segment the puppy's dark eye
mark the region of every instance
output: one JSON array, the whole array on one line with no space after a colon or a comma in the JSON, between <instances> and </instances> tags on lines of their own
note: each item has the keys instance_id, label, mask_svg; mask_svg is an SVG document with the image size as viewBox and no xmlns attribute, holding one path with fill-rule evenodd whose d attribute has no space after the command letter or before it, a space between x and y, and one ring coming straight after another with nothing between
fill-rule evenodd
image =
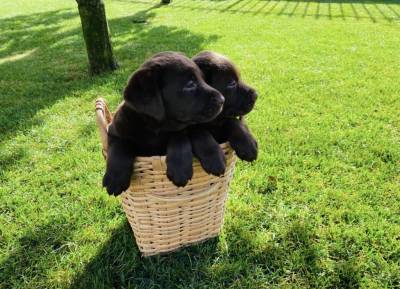
<instances>
[{"instance_id":1,"label":"puppy's dark eye","mask_svg":"<svg viewBox=\"0 0 400 289\"><path fill-rule=\"evenodd\" d=\"M232 88L236 88L237 84L238 83L234 80L232 80L232 81L228 83L227 88L232 89Z\"/></svg>"},{"instance_id":2,"label":"puppy's dark eye","mask_svg":"<svg viewBox=\"0 0 400 289\"><path fill-rule=\"evenodd\" d=\"M195 89L197 87L197 83L193 80L191 80L186 84L185 89Z\"/></svg>"}]
</instances>

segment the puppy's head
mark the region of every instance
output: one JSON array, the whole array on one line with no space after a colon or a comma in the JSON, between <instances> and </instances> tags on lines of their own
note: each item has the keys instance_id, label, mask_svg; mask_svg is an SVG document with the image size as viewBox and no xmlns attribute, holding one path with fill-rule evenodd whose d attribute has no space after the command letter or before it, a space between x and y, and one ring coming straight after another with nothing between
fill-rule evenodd
<instances>
[{"instance_id":1,"label":"puppy's head","mask_svg":"<svg viewBox=\"0 0 400 289\"><path fill-rule=\"evenodd\" d=\"M225 99L224 107L221 116L227 116L231 117L242 116L250 112L253 108L258 95L255 90L241 81L239 71L230 60L224 56L213 52L206 51L198 54L192 59L202 71L205 81L211 86L221 92Z\"/></svg>"},{"instance_id":2,"label":"puppy's head","mask_svg":"<svg viewBox=\"0 0 400 289\"><path fill-rule=\"evenodd\" d=\"M210 121L214 118L221 112L224 99L221 93L206 84L201 75L201 72L194 62L181 53L173 52L164 52L155 55L143 64L130 78L124 92L125 103L130 106L136 111L140 113L145 114L161 122L176 122L182 124L190 124Z\"/></svg>"}]
</instances>

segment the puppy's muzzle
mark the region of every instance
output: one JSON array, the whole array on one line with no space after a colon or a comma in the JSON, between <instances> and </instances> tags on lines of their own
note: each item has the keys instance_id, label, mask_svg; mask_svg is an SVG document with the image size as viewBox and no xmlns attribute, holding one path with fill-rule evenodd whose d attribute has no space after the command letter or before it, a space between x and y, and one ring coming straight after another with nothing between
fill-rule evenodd
<instances>
[{"instance_id":1,"label":"puppy's muzzle","mask_svg":"<svg viewBox=\"0 0 400 289\"><path fill-rule=\"evenodd\" d=\"M248 113L252 110L254 106L258 96L255 90L251 88L249 88L244 91L242 98L243 99L239 109L239 113L238 114L242 116Z\"/></svg>"},{"instance_id":2,"label":"puppy's muzzle","mask_svg":"<svg viewBox=\"0 0 400 289\"><path fill-rule=\"evenodd\" d=\"M220 93L216 93L215 97L214 97L212 102L214 103L212 105L219 108L219 110L218 114L222 111L224 102L225 102L225 98Z\"/></svg>"},{"instance_id":3,"label":"puppy's muzzle","mask_svg":"<svg viewBox=\"0 0 400 289\"><path fill-rule=\"evenodd\" d=\"M254 89L250 88L248 92L249 98L249 102L253 104L253 106L256 101L258 97L258 95L256 91Z\"/></svg>"},{"instance_id":4,"label":"puppy's muzzle","mask_svg":"<svg viewBox=\"0 0 400 289\"><path fill-rule=\"evenodd\" d=\"M215 118L222 111L224 102L225 102L225 98L222 95L222 94L215 90L216 91L213 91L209 101L204 111L203 112L203 121L209 121Z\"/></svg>"}]
</instances>

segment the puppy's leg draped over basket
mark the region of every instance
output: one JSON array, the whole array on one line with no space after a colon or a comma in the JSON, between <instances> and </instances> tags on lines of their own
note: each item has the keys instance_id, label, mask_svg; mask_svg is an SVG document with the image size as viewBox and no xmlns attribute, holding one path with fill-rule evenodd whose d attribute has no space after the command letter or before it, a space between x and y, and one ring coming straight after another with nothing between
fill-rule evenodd
<instances>
[{"instance_id":1,"label":"puppy's leg draped over basket","mask_svg":"<svg viewBox=\"0 0 400 289\"><path fill-rule=\"evenodd\" d=\"M194 173L191 181L184 187L175 187L166 175L166 156L139 157L135 159L133 174L130 187L122 195L122 204L132 229L134 233L137 245L144 256L148 256L173 251L183 247L209 239L218 235L222 227L226 200L230 182L232 178L236 159L235 154L227 142L220 145L225 154L227 162L225 174L220 177L209 175L203 170L196 159L193 163L193 169ZM112 115L109 111L104 99L97 99L96 104L96 114L103 150L103 156L107 156L107 129L112 119Z\"/></svg>"}]
</instances>

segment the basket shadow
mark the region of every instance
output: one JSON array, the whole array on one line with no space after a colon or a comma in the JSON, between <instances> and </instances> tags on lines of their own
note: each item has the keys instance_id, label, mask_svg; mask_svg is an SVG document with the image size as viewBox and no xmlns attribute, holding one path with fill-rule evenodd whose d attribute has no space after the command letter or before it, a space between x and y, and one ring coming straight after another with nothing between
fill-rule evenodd
<instances>
[{"instance_id":1,"label":"basket shadow","mask_svg":"<svg viewBox=\"0 0 400 289\"><path fill-rule=\"evenodd\" d=\"M259 280L272 286L281 279L296 276L292 281L305 286L302 288L322 288L318 275L330 273L330 288L358 288L361 281L360 266L349 256L342 255L330 270L323 266L324 250L319 243L315 228L309 222L293 221L287 228L276 234L275 239L260 241L259 235L266 231L253 222L262 216L257 213L251 216L244 212L238 212L238 216L226 221L222 236L166 255L142 258L136 244L130 227L126 219L110 235L109 239L99 248L96 254L71 281L69 288L101 289L106 288L177 288L178 283L181 288L215 288L228 287L235 284L236 288L259 288L263 285L254 281ZM29 230L20 238L12 251L0 264L0 283L8 288L27 288L24 284L24 276L35 276L44 284L50 284L49 268L55 267L74 253L79 245L74 242L74 234L79 230L76 224L71 224L66 218L60 217L48 223ZM340 253L330 252L336 257Z\"/></svg>"},{"instance_id":2,"label":"basket shadow","mask_svg":"<svg viewBox=\"0 0 400 289\"><path fill-rule=\"evenodd\" d=\"M135 244L129 224L126 222L113 232L110 238L100 249L97 254L74 279L70 288L97 288L220 288L234 285L238 288L260 288L266 284L272 286L277 282L290 276L297 276L292 282L298 282L306 288L322 288L318 276L327 272L321 261L324 253L318 242L318 237L312 225L306 222L295 221L284 230L278 233L275 240L260 241L258 236L263 233L260 229L249 228L249 217L242 217L242 221L228 221L221 237L212 239L194 246L183 248L178 251L165 255L142 258L138 249ZM333 270L329 271L331 275L331 288L355 288L359 286L360 278L359 267L351 260L334 264Z\"/></svg>"},{"instance_id":3,"label":"basket shadow","mask_svg":"<svg viewBox=\"0 0 400 289\"><path fill-rule=\"evenodd\" d=\"M58 263L65 257L73 251L75 244L72 236L74 229L65 218L57 218L52 221L28 230L23 236L19 238L16 244L14 244L10 254L0 263L0 284L6 288L15 288L14 286L25 289L24 282L25 275L30 274L41 279L47 279L47 273L48 269L54 266ZM3 212L4 216L7 212Z\"/></svg>"},{"instance_id":4,"label":"basket shadow","mask_svg":"<svg viewBox=\"0 0 400 289\"><path fill-rule=\"evenodd\" d=\"M129 287L140 288L176 288L176 284L180 284L187 288L194 280L205 277L205 268L208 267L216 255L217 237L192 246L183 248L178 251L166 254L148 257L142 257L136 245L129 223L126 221L117 229L112 233L110 238L101 248L96 256L85 267L83 271L74 279L70 288L125 288Z\"/></svg>"}]
</instances>

